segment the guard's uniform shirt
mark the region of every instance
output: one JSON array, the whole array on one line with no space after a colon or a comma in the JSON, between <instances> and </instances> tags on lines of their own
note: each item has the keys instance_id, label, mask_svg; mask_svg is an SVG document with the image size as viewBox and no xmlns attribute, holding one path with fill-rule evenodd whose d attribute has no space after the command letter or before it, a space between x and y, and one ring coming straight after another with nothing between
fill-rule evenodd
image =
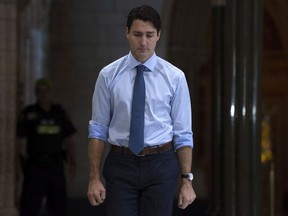
<instances>
[{"instance_id":1,"label":"guard's uniform shirt","mask_svg":"<svg viewBox=\"0 0 288 216\"><path fill-rule=\"evenodd\" d=\"M59 105L53 104L49 112L45 111L37 104L26 107L23 111L21 115L20 121L18 125L18 137L27 137L27 152L30 159L36 162L44 163L48 163L59 159L63 159L63 151L62 147L63 139L68 136L74 134L76 131L75 127L74 127L63 108Z\"/></svg>"},{"instance_id":2,"label":"guard's uniform shirt","mask_svg":"<svg viewBox=\"0 0 288 216\"><path fill-rule=\"evenodd\" d=\"M37 216L42 204L42 200L45 196L47 199L47 208L49 215L58 216L66 216L66 188L65 175L63 163L63 152L62 145L64 138L75 133L77 131L60 105L53 104L49 112L44 111L38 104L34 104L25 108L22 112L18 126L18 137L27 138L27 146L28 160L23 160L24 164L24 177L21 200L20 216Z\"/></svg>"}]
</instances>

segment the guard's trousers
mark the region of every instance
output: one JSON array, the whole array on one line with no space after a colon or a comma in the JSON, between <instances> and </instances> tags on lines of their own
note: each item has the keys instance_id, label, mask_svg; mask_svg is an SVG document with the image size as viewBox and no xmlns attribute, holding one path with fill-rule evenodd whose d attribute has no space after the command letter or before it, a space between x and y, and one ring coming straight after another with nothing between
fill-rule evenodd
<instances>
[{"instance_id":1,"label":"guard's trousers","mask_svg":"<svg viewBox=\"0 0 288 216\"><path fill-rule=\"evenodd\" d=\"M50 166L45 166L34 163L28 161L24 169L24 179L21 199L21 203L20 216L38 216L42 205L43 198L47 199L46 206L48 214L52 216L66 216L66 190L65 175L64 171L63 162L61 161Z\"/></svg>"}]
</instances>

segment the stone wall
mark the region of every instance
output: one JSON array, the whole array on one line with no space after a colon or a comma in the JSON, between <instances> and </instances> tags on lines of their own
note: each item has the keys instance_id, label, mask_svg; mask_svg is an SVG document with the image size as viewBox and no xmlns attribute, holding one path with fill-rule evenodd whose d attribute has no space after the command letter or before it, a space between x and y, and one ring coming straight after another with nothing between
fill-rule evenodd
<instances>
[{"instance_id":1,"label":"stone wall","mask_svg":"<svg viewBox=\"0 0 288 216\"><path fill-rule=\"evenodd\" d=\"M16 215L15 200L14 160L15 144L15 139L16 93L17 86L16 85L17 81L16 70L17 55L16 40L16 26L17 22L16 15L16 1L0 1L0 79L0 216L11 216Z\"/></svg>"}]
</instances>

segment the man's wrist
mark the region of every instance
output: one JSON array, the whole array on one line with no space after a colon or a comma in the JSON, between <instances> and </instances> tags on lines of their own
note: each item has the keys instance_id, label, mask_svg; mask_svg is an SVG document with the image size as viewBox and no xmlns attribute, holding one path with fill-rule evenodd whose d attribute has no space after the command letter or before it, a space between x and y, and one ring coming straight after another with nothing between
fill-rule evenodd
<instances>
[{"instance_id":1,"label":"man's wrist","mask_svg":"<svg viewBox=\"0 0 288 216\"><path fill-rule=\"evenodd\" d=\"M187 173L185 173L181 174L181 178L184 179L186 179L190 181L191 183L193 179L194 178L193 173L189 172Z\"/></svg>"},{"instance_id":2,"label":"man's wrist","mask_svg":"<svg viewBox=\"0 0 288 216\"><path fill-rule=\"evenodd\" d=\"M183 187L183 185L191 186L192 185L192 181L191 181L187 179L181 179L180 183Z\"/></svg>"}]
</instances>

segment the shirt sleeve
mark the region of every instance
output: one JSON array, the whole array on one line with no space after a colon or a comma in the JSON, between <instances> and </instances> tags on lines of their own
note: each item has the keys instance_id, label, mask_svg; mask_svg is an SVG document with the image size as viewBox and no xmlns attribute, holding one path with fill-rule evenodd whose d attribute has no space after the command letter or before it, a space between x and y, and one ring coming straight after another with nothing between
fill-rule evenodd
<instances>
[{"instance_id":1,"label":"shirt sleeve","mask_svg":"<svg viewBox=\"0 0 288 216\"><path fill-rule=\"evenodd\" d=\"M110 97L107 80L105 80L105 77L101 71L97 79L93 95L92 102L92 118L89 122L89 126L88 129L89 133L88 138L95 138L100 139L104 141L108 141L108 129L110 122L111 114L110 116L111 110L110 101Z\"/></svg>"},{"instance_id":2,"label":"shirt sleeve","mask_svg":"<svg viewBox=\"0 0 288 216\"><path fill-rule=\"evenodd\" d=\"M182 147L187 146L193 148L193 144L192 121L192 116L190 96L188 87L186 79L184 74L183 72L179 78L178 84L176 88L174 96L172 100L171 110L171 114L173 125L173 139L174 145L176 150Z\"/></svg>"}]
</instances>

